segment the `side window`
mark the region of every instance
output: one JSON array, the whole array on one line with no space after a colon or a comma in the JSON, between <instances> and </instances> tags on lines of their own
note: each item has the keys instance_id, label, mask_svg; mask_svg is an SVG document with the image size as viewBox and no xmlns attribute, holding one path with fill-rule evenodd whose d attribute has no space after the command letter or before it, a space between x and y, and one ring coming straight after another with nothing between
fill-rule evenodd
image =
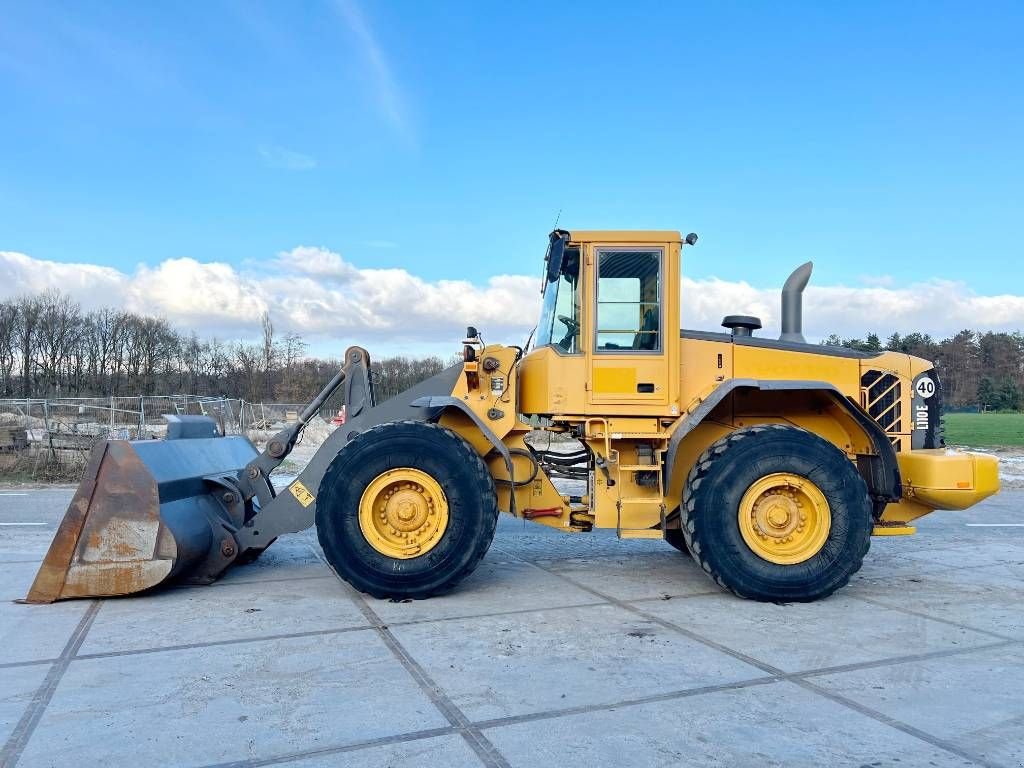
<instances>
[{"instance_id":1,"label":"side window","mask_svg":"<svg viewBox=\"0 0 1024 768\"><path fill-rule=\"evenodd\" d=\"M602 250L598 251L596 345L597 351L661 351L661 268L662 252L658 250Z\"/></svg>"}]
</instances>

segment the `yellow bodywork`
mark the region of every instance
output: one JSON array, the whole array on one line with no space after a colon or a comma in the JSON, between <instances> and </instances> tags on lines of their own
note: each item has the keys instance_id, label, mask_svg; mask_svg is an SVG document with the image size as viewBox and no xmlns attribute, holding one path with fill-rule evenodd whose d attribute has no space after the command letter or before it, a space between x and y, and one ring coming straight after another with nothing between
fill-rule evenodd
<instances>
[{"instance_id":1,"label":"yellow bodywork","mask_svg":"<svg viewBox=\"0 0 1024 768\"><path fill-rule=\"evenodd\" d=\"M881 525L876 527L876 534L891 535L897 531L903 534L915 533L915 528L906 524L934 510L964 510L999 491L998 462L994 456L970 452L959 452L942 449L908 451L898 454L904 497L900 502L888 505L882 514Z\"/></svg>"},{"instance_id":2,"label":"yellow bodywork","mask_svg":"<svg viewBox=\"0 0 1024 768\"><path fill-rule=\"evenodd\" d=\"M997 464L990 456L944 450L912 450L915 424L913 383L932 367L929 362L891 351L864 358L825 347L740 339L721 334L679 331L682 238L678 232L572 232L570 245L579 253L580 276L574 310L579 325L572 353L548 343L521 355L516 348L477 345L452 393L477 417L449 408L440 422L463 436L485 457L494 478L501 510L568 532L612 527L623 537L660 537L678 522L675 515L687 475L707 446L738 428L761 424L791 424L827 439L854 462L877 455L872 436L838 397L876 415L897 452L903 497L886 507L874 531L881 535L913 533L909 521L937 509L964 509L999 490ZM662 257L660 305L664 328L660 350L597 350L595 263L602 250L655 249ZM550 431L569 434L588 447L593 459L587 491L579 500L563 496L529 457L525 439L538 428L526 421L542 419ZM816 549L818 535L827 528L827 503L822 511L812 490L801 494L801 502L815 508L819 524L793 555L783 544L761 547L769 555L793 562ZM830 391L731 388L738 380L763 382L812 382L826 385ZM687 430L675 449L673 465L662 472L675 431ZM494 444L494 438L510 452L514 478L510 478L506 459ZM868 373L886 379L873 388L864 384ZM694 425L692 418L710 403L714 406ZM754 522L747 532L757 540ZM484 435L480 422L493 434Z\"/></svg>"}]
</instances>

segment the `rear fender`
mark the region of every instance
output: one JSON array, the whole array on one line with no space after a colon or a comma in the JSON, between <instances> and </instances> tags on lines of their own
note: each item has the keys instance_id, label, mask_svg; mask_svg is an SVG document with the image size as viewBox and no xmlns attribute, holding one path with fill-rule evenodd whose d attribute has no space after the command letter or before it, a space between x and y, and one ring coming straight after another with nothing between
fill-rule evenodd
<instances>
[{"instance_id":1,"label":"rear fender","mask_svg":"<svg viewBox=\"0 0 1024 768\"><path fill-rule=\"evenodd\" d=\"M734 379L722 384L708 395L699 406L681 420L669 440L665 464L665 485L675 497L679 494L691 461L681 462L682 454L693 454L693 448L686 450L683 444L700 443L700 450L735 427L718 418L712 421L709 416L731 396L746 393L760 393L767 397L772 393L800 393L813 396L827 405L821 416L835 420L846 434L860 435L864 446L838 446L857 455L857 467L864 478L873 499L880 503L900 500L902 491L900 471L895 450L890 440L880 426L853 401L845 396L832 384L821 381ZM751 416L742 420L744 425L766 421L788 420L783 409L772 419Z\"/></svg>"}]
</instances>

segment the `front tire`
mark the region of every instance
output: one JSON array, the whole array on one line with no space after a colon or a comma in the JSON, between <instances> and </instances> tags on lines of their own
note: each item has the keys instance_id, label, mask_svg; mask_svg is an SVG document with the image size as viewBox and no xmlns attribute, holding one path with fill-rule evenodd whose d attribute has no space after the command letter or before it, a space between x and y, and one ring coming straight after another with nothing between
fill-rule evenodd
<instances>
[{"instance_id":1,"label":"front tire","mask_svg":"<svg viewBox=\"0 0 1024 768\"><path fill-rule=\"evenodd\" d=\"M863 479L847 456L828 441L803 429L785 425L766 425L737 429L705 450L689 473L681 507L683 536L694 559L719 585L742 597L769 602L811 601L828 596L847 583L860 566L869 547L872 528L871 502Z\"/></svg>"},{"instance_id":2,"label":"front tire","mask_svg":"<svg viewBox=\"0 0 1024 768\"><path fill-rule=\"evenodd\" d=\"M450 591L476 568L493 539L498 513L494 483L483 461L467 442L454 433L435 424L420 422L398 422L380 425L355 437L333 460L321 482L316 511L317 535L328 561L338 575L360 591L379 598L425 598Z\"/></svg>"}]
</instances>

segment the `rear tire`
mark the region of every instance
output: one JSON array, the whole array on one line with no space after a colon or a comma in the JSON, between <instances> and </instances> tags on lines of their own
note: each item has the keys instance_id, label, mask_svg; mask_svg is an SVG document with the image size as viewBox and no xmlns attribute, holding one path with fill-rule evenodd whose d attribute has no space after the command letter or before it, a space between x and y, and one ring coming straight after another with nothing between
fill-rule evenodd
<instances>
[{"instance_id":1,"label":"rear tire","mask_svg":"<svg viewBox=\"0 0 1024 768\"><path fill-rule=\"evenodd\" d=\"M869 547L872 528L872 507L865 482L847 456L827 440L805 430L787 425L767 425L738 429L711 445L700 457L688 476L681 508L683 535L694 559L721 586L744 598L773 602L812 601L830 595L845 584L860 567ZM770 477L783 475L796 478L817 490L827 503L829 525L819 549L798 562L784 564L757 554L741 532L740 510L748 490Z\"/></svg>"},{"instance_id":2,"label":"rear tire","mask_svg":"<svg viewBox=\"0 0 1024 768\"><path fill-rule=\"evenodd\" d=\"M421 422L397 422L380 425L356 436L332 461L322 480L317 501L316 522L318 537L328 561L338 575L357 589L378 598L424 598L448 592L477 567L493 539L498 514L494 482L480 456L458 435L437 425ZM360 503L365 491L383 474L400 468L427 474L442 489L447 508L447 522L439 539L423 554L410 557L390 557L371 544L360 524Z\"/></svg>"}]
</instances>

